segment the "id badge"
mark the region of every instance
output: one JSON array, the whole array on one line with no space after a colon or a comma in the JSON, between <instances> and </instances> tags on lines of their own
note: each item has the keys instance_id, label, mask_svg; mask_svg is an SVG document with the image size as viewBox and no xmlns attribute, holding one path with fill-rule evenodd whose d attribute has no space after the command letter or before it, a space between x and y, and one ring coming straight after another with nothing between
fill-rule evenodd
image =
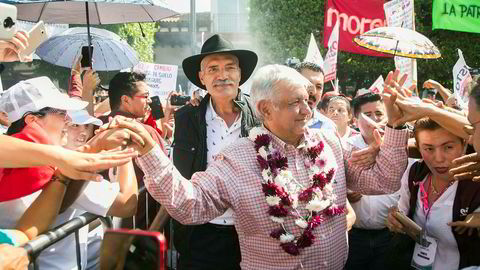
<instances>
[{"instance_id":1,"label":"id badge","mask_svg":"<svg viewBox=\"0 0 480 270\"><path fill-rule=\"evenodd\" d=\"M437 247L437 240L426 235L425 234L424 239L425 245L423 245L416 243L412 259L411 266L419 270L429 270L433 269L433 266L435 258Z\"/></svg>"}]
</instances>

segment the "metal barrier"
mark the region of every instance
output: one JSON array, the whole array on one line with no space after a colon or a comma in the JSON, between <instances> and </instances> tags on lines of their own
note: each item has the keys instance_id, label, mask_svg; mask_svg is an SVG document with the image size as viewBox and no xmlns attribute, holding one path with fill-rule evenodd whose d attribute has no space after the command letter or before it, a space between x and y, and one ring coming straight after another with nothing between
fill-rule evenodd
<instances>
[{"instance_id":1,"label":"metal barrier","mask_svg":"<svg viewBox=\"0 0 480 270\"><path fill-rule=\"evenodd\" d=\"M35 263L36 259L43 250L68 236L73 233L75 233L76 249L76 256L78 269L81 269L81 263L79 243L79 239L78 230L92 222L98 218L103 219L106 218L89 213L84 213L49 231L48 231L23 245L27 252L30 258L31 264L35 270L39 269L37 264ZM106 223L109 224L108 220Z\"/></svg>"},{"instance_id":2,"label":"metal barrier","mask_svg":"<svg viewBox=\"0 0 480 270\"><path fill-rule=\"evenodd\" d=\"M65 238L73 233L75 234L76 254L77 267L81 270L81 260L79 239L79 235L78 231L83 227L93 222L97 219L100 219L108 228L112 228L113 225L111 217L104 217L89 213L85 213L72 219L59 226L44 233L23 245L29 255L30 261L29 269L33 269L38 270L39 268L38 264L36 264L36 259L40 254L44 250L50 246ZM164 229L162 233L169 232L170 238L166 252L167 264L168 269L176 269L178 257L177 253L173 246L173 227L171 221ZM146 217L147 219L146 224L148 224L148 219L149 215L148 210L148 193L145 187L139 188L138 196L146 196ZM135 215L132 217L134 229L135 229Z\"/></svg>"}]
</instances>

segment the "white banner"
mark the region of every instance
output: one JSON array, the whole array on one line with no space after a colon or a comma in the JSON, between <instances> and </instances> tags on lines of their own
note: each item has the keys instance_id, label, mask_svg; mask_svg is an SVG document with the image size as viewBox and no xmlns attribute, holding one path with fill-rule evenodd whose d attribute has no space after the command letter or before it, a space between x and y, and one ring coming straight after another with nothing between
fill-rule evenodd
<instances>
[{"instance_id":1,"label":"white banner","mask_svg":"<svg viewBox=\"0 0 480 270\"><path fill-rule=\"evenodd\" d=\"M384 80L382 75L380 75L374 83L370 86L369 90L370 92L375 94L379 94L383 93L384 84Z\"/></svg>"},{"instance_id":2,"label":"white banner","mask_svg":"<svg viewBox=\"0 0 480 270\"><path fill-rule=\"evenodd\" d=\"M311 36L309 44L308 49L304 62L310 62L318 65L323 68L324 64L324 61L320 51L314 37L313 33L311 33Z\"/></svg>"},{"instance_id":3,"label":"white banner","mask_svg":"<svg viewBox=\"0 0 480 270\"><path fill-rule=\"evenodd\" d=\"M324 72L325 76L324 81L325 83L332 80L336 79L337 63L338 49L339 25L339 21L338 19L335 25L329 38L328 45L328 49L327 53L325 57L324 68Z\"/></svg>"},{"instance_id":4,"label":"white banner","mask_svg":"<svg viewBox=\"0 0 480 270\"><path fill-rule=\"evenodd\" d=\"M174 65L155 64L151 63L139 62L133 69L133 71L145 73L146 77L146 81L150 89L150 96L159 96L160 100L165 101L170 91L176 90L176 85L178 69L178 66Z\"/></svg>"},{"instance_id":5,"label":"white banner","mask_svg":"<svg viewBox=\"0 0 480 270\"><path fill-rule=\"evenodd\" d=\"M469 70L469 68L466 63L464 59L462 51L458 49L459 58L453 68L453 86L454 94L457 100L457 104L463 109L467 108L468 104L469 94L467 90L467 86L472 80Z\"/></svg>"},{"instance_id":6,"label":"white banner","mask_svg":"<svg viewBox=\"0 0 480 270\"><path fill-rule=\"evenodd\" d=\"M413 0L393 0L384 4L384 8L387 25L393 27L400 27L415 30L414 19L414 5ZM395 63L396 69L399 69L402 74L404 73L408 74L408 77L405 86L408 87L417 82L417 69L416 60L402 57L395 56Z\"/></svg>"}]
</instances>

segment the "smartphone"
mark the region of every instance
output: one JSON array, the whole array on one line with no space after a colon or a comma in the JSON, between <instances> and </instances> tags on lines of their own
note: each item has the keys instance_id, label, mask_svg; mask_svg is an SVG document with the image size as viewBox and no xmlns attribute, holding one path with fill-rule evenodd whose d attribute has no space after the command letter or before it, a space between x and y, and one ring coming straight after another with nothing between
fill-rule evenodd
<instances>
[{"instance_id":1,"label":"smartphone","mask_svg":"<svg viewBox=\"0 0 480 270\"><path fill-rule=\"evenodd\" d=\"M100 254L100 270L109 270L125 269L127 270L140 269L165 270L165 262L166 242L164 237L161 233L152 231L133 230L121 229L108 229L105 233Z\"/></svg>"},{"instance_id":2,"label":"smartphone","mask_svg":"<svg viewBox=\"0 0 480 270\"><path fill-rule=\"evenodd\" d=\"M154 96L152 97L151 98L152 102L150 104L151 112L153 116L154 119L156 120L160 119L164 117L164 113L162 105L158 96Z\"/></svg>"},{"instance_id":3,"label":"smartphone","mask_svg":"<svg viewBox=\"0 0 480 270\"><path fill-rule=\"evenodd\" d=\"M189 100L190 102L191 97L186 95L182 95L180 96L176 95L172 95L170 100L171 104L172 105L177 106L181 106L185 105Z\"/></svg>"},{"instance_id":4,"label":"smartphone","mask_svg":"<svg viewBox=\"0 0 480 270\"><path fill-rule=\"evenodd\" d=\"M93 51L94 47L92 46L90 46L90 56L89 53L89 46L83 46L82 48L82 52L81 67L92 67L92 63L91 59L93 58Z\"/></svg>"},{"instance_id":5,"label":"smartphone","mask_svg":"<svg viewBox=\"0 0 480 270\"><path fill-rule=\"evenodd\" d=\"M25 49L19 53L20 59L21 60L25 57L31 55L41 43L42 43L49 38L48 37L46 29L43 21L40 21L28 32L29 36L28 43L29 43L26 49Z\"/></svg>"},{"instance_id":6,"label":"smartphone","mask_svg":"<svg viewBox=\"0 0 480 270\"><path fill-rule=\"evenodd\" d=\"M0 3L0 22L2 23L0 27L0 40L9 40L13 37L17 30L16 28L17 16L17 10L16 6L11 5L3 3Z\"/></svg>"},{"instance_id":7,"label":"smartphone","mask_svg":"<svg viewBox=\"0 0 480 270\"><path fill-rule=\"evenodd\" d=\"M397 211L393 213L393 214L398 221L403 225L404 232L408 235L418 243L423 245L425 240L422 227L421 227L411 219L400 211Z\"/></svg>"}]
</instances>

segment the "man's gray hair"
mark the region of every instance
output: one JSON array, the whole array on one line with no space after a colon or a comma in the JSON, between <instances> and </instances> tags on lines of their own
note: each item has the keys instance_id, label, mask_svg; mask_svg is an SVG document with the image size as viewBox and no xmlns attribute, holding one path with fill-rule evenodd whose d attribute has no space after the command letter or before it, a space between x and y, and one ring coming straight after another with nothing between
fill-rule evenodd
<instances>
[{"instance_id":1,"label":"man's gray hair","mask_svg":"<svg viewBox=\"0 0 480 270\"><path fill-rule=\"evenodd\" d=\"M253 77L250 93L252 103L254 106L256 116L263 121L263 116L257 109L257 105L260 101L265 100L274 101L276 92L278 91L278 82L285 82L290 87L303 87L307 89L314 86L308 80L294 69L283 65L275 64L271 65L266 65L258 70Z\"/></svg>"}]
</instances>

